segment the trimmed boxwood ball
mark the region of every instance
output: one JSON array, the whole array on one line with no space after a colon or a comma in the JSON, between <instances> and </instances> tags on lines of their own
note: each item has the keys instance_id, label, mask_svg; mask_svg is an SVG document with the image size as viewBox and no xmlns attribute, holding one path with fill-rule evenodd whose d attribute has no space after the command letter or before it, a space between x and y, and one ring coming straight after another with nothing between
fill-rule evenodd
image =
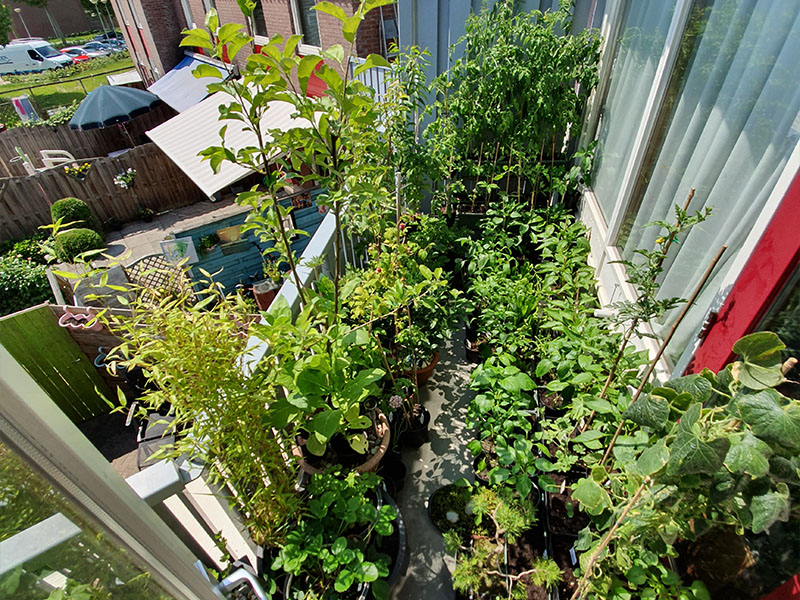
<instances>
[{"instance_id":1,"label":"trimmed boxwood ball","mask_svg":"<svg viewBox=\"0 0 800 600\"><path fill-rule=\"evenodd\" d=\"M102 238L96 231L85 228L66 230L58 234L55 239L55 247L57 258L62 261L67 262L73 262L76 257L85 252L92 250L106 248Z\"/></svg>"},{"instance_id":2,"label":"trimmed boxwood ball","mask_svg":"<svg viewBox=\"0 0 800 600\"><path fill-rule=\"evenodd\" d=\"M92 213L88 205L81 199L72 197L68 197L56 201L51 207L51 214L52 222L55 223L58 219L63 217L62 224L68 224L73 223L67 229L87 228L100 232L99 222Z\"/></svg>"}]
</instances>

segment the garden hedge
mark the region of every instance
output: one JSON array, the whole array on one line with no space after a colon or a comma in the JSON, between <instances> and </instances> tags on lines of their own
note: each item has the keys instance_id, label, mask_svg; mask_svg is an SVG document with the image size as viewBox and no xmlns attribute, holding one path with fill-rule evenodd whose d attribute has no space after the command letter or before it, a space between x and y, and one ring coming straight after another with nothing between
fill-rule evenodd
<instances>
[{"instance_id":1,"label":"garden hedge","mask_svg":"<svg viewBox=\"0 0 800 600\"><path fill-rule=\"evenodd\" d=\"M43 302L53 298L46 274L46 267L28 260L14 256L1 256L0 261L0 316L4 316Z\"/></svg>"}]
</instances>

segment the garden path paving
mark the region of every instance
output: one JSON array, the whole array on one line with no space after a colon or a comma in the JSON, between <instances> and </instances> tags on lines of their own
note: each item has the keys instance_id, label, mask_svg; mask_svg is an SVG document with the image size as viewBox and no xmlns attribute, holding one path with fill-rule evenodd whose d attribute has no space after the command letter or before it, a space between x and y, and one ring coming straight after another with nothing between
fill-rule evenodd
<instances>
[{"instance_id":1,"label":"garden path paving","mask_svg":"<svg viewBox=\"0 0 800 600\"><path fill-rule=\"evenodd\" d=\"M440 351L440 361L432 378L421 391L421 399L431 414L429 440L418 449L405 449L403 459L408 469L404 488L398 493L396 500L407 525L409 553L409 564L406 574L393 588L392 600L426 600L453 599L455 595L452 588L451 573L454 563L452 557L446 556L442 537L429 518L427 510L427 500L436 489L463 477L473 480L472 457L465 446L471 438L465 424L467 407L473 394L468 388L469 374L473 367L464 359L463 330Z\"/></svg>"}]
</instances>

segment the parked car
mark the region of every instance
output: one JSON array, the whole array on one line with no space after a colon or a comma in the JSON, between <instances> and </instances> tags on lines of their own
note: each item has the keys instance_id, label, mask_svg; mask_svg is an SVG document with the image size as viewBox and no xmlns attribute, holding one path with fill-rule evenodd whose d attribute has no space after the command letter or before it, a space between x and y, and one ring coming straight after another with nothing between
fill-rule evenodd
<instances>
[{"instance_id":1,"label":"parked car","mask_svg":"<svg viewBox=\"0 0 800 600\"><path fill-rule=\"evenodd\" d=\"M87 54L91 52L95 53L95 56L108 56L114 52L111 47L104 43L93 41L85 44L81 47L87 52Z\"/></svg>"},{"instance_id":2,"label":"parked car","mask_svg":"<svg viewBox=\"0 0 800 600\"><path fill-rule=\"evenodd\" d=\"M120 32L116 31L112 31L110 32L102 33L93 37L94 41L105 42L113 40L123 40L124 38Z\"/></svg>"},{"instance_id":3,"label":"parked car","mask_svg":"<svg viewBox=\"0 0 800 600\"><path fill-rule=\"evenodd\" d=\"M76 46L66 47L61 49L62 53L72 58L75 63L88 61L91 58L83 48Z\"/></svg>"},{"instance_id":4,"label":"parked car","mask_svg":"<svg viewBox=\"0 0 800 600\"><path fill-rule=\"evenodd\" d=\"M47 42L40 39L31 38L14 40L5 46L0 46L0 75L5 74L38 72L51 69L58 68L74 64L72 58L58 51Z\"/></svg>"}]
</instances>

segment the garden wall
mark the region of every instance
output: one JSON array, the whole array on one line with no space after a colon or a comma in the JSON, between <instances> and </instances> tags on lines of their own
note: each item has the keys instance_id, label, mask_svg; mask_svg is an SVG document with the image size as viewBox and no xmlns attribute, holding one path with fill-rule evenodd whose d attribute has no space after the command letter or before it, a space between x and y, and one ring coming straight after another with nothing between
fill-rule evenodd
<instances>
[{"instance_id":1,"label":"garden wall","mask_svg":"<svg viewBox=\"0 0 800 600\"><path fill-rule=\"evenodd\" d=\"M85 200L95 215L105 224L126 222L139 219L141 209L148 208L157 213L195 203L207 199L199 189L153 142L137 147L116 158L103 157L86 161L92 165L83 181L69 176L60 168L54 168L26 177L0 178L0 240L24 238L39 231L39 227L51 223L50 205L58 199L72 196ZM116 174L133 167L137 172L133 188L126 190L115 186L113 180Z\"/></svg>"},{"instance_id":2,"label":"garden wall","mask_svg":"<svg viewBox=\"0 0 800 600\"><path fill-rule=\"evenodd\" d=\"M0 177L26 176L26 172L20 162L10 163L11 159L17 156L16 146L28 155L36 168L43 167L39 150L66 150L79 159L107 156L111 152L131 147L131 138L138 144L150 141L143 135L146 131L164 122L176 114L174 110L166 105L162 105L154 110L131 121L126 126L130 134L129 138L121 128L116 126L86 131L72 131L67 124L57 126L17 127L0 133Z\"/></svg>"}]
</instances>

